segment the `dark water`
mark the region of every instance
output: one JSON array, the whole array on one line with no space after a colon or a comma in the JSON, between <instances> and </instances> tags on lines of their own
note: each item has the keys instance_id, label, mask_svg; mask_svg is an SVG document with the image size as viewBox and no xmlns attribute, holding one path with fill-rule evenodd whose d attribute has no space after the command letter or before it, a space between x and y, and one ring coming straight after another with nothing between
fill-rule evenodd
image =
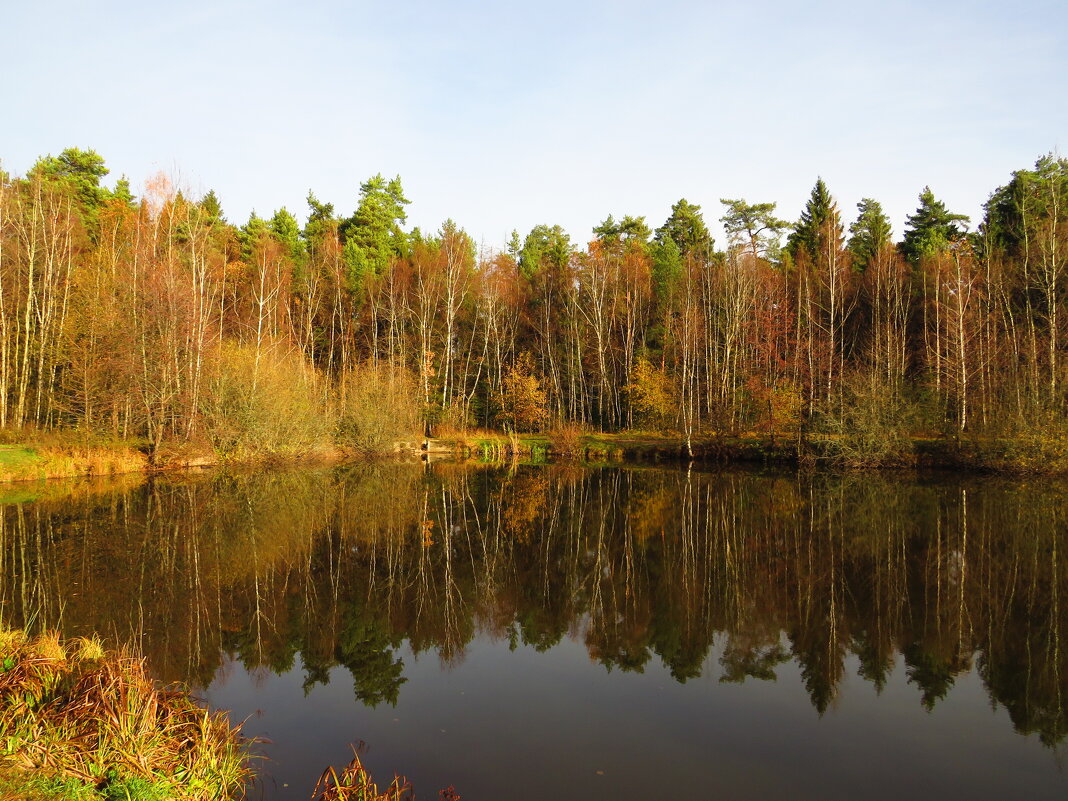
<instances>
[{"instance_id":1,"label":"dark water","mask_svg":"<svg viewBox=\"0 0 1068 801\"><path fill-rule=\"evenodd\" d=\"M160 679L189 682L213 705L233 710L249 735L265 737L263 780L252 797L306 800L325 765L347 763L350 743L364 741L363 761L379 779L406 772L423 800L452 783L467 801L484 799L697 798L1064 798L1068 691L1068 619L1060 597L1068 594L1068 508L1063 482L603 468L539 467L476 469L440 463L214 476L108 486L84 485L9 498L0 515L0 604L5 622L138 643Z\"/></svg>"}]
</instances>

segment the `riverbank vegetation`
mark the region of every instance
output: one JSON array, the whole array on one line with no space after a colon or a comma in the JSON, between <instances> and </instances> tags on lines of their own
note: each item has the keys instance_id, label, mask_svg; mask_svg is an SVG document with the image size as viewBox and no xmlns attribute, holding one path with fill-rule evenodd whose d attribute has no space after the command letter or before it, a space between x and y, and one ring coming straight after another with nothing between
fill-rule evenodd
<instances>
[{"instance_id":1,"label":"riverbank vegetation","mask_svg":"<svg viewBox=\"0 0 1068 801\"><path fill-rule=\"evenodd\" d=\"M379 791L378 786L363 765L358 753L354 751L353 759L339 773L334 767L328 767L318 781L312 795L312 801L413 801L415 797L410 785L403 777L395 777L385 791ZM440 792L441 801L459 801L460 796L454 793L446 797L446 790Z\"/></svg>"},{"instance_id":2,"label":"riverbank vegetation","mask_svg":"<svg viewBox=\"0 0 1068 801\"><path fill-rule=\"evenodd\" d=\"M798 221L781 220L773 202L719 201L726 245L713 242L701 207L682 199L655 230L641 216L607 217L581 245L558 226L540 225L497 250L477 251L470 236L450 219L434 233L405 229L407 200L399 180L375 176L361 186L350 217L309 193L303 226L287 208L240 223L227 220L215 192L192 198L158 176L135 198L125 178L107 187L105 161L93 151L71 149L39 160L23 178L0 174L0 429L84 432L138 444L149 464L187 461L198 452L233 460L274 458L336 448L355 453L381 452L429 431L462 437L475 428L515 432L655 432L692 457L702 442L754 437L777 446L793 441L793 456L852 467L912 464L928 440L952 443L949 462L997 470L1060 471L1068 469L1065 338L1068 273L1068 160L1047 155L994 189L974 226L925 188L898 242L877 200L865 198L849 216L819 179Z\"/></svg>"},{"instance_id":3,"label":"riverbank vegetation","mask_svg":"<svg viewBox=\"0 0 1068 801\"><path fill-rule=\"evenodd\" d=\"M3 629L0 638L0 797L27 799L76 799L83 801L221 801L240 795L250 777L247 754L225 714L199 708L184 691L160 689L147 675L142 661L127 654L106 652L97 638L61 641L54 633L30 637L21 631Z\"/></svg>"}]
</instances>

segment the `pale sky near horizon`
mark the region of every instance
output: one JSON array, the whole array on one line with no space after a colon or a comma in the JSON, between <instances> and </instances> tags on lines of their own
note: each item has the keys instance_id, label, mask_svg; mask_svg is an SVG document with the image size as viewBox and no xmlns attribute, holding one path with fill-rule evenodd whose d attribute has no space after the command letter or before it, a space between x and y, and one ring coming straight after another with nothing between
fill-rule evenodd
<instances>
[{"instance_id":1,"label":"pale sky near horizon","mask_svg":"<svg viewBox=\"0 0 1068 801\"><path fill-rule=\"evenodd\" d=\"M680 196L700 205L722 248L720 197L777 202L780 217L796 219L818 175L824 178L849 224L862 196L881 201L898 237L925 184L953 210L978 217L989 192L1044 153L1068 149L1068 2L941 2L636 2L448 3L300 2L3 2L4 43L0 50L0 167L23 175L39 156L73 146L99 151L112 171L106 183L125 173L136 190L161 169L195 196L214 188L231 223L285 206L303 221L309 188L346 216L356 207L359 184L375 173L400 176L410 201L408 223L432 232L449 216L487 247L502 248L513 228L524 234L537 223L562 224L578 245L605 216L643 215L655 229Z\"/></svg>"}]
</instances>

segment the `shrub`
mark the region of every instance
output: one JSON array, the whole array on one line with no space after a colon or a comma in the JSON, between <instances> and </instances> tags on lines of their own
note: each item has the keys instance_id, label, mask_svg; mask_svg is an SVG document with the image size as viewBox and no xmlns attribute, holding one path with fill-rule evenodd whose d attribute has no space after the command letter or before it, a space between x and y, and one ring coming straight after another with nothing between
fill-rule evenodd
<instances>
[{"instance_id":1,"label":"shrub","mask_svg":"<svg viewBox=\"0 0 1068 801\"><path fill-rule=\"evenodd\" d=\"M366 364L350 371L343 378L339 388L335 429L335 439L341 447L364 454L391 452L399 440L421 438L421 407L416 379L404 369Z\"/></svg>"},{"instance_id":2,"label":"shrub","mask_svg":"<svg viewBox=\"0 0 1068 801\"><path fill-rule=\"evenodd\" d=\"M561 458L572 459L581 457L584 453L583 436L584 432L581 425L574 422L562 422L553 427L549 433L549 446L553 455Z\"/></svg>"},{"instance_id":3,"label":"shrub","mask_svg":"<svg viewBox=\"0 0 1068 801\"><path fill-rule=\"evenodd\" d=\"M546 393L542 388L540 379L535 375L533 359L529 353L523 352L504 376L502 390L499 401L500 408L499 419L506 427L510 427L517 431L536 431L548 420L549 416Z\"/></svg>"},{"instance_id":4,"label":"shrub","mask_svg":"<svg viewBox=\"0 0 1068 801\"><path fill-rule=\"evenodd\" d=\"M820 442L823 456L838 466L853 468L896 467L914 464L917 458L910 428L915 412L898 387L881 381L874 381L868 376L853 376L844 381L841 397L821 410L817 424L817 431L826 435Z\"/></svg>"},{"instance_id":5,"label":"shrub","mask_svg":"<svg viewBox=\"0 0 1068 801\"><path fill-rule=\"evenodd\" d=\"M753 412L754 429L772 434L796 432L800 425L805 402L803 392L790 380L781 380L770 387L756 376L747 381L746 387Z\"/></svg>"},{"instance_id":6,"label":"shrub","mask_svg":"<svg viewBox=\"0 0 1068 801\"><path fill-rule=\"evenodd\" d=\"M1003 472L1038 474L1068 473L1068 419L1056 409L1037 409L1024 420L1012 415L996 416L997 422L977 431L960 443L958 456L965 465L979 469Z\"/></svg>"},{"instance_id":7,"label":"shrub","mask_svg":"<svg viewBox=\"0 0 1068 801\"><path fill-rule=\"evenodd\" d=\"M264 351L257 357L256 350L250 346L230 344L223 348L216 377L202 406L208 438L216 452L225 458L287 457L299 455L326 443L329 433L329 421L320 378L298 355Z\"/></svg>"}]
</instances>

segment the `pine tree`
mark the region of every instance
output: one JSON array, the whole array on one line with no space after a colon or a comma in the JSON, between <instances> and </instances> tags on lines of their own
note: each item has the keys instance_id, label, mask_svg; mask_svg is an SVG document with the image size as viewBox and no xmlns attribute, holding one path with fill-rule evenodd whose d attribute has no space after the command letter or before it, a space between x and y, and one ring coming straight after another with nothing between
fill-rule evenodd
<instances>
[{"instance_id":1,"label":"pine tree","mask_svg":"<svg viewBox=\"0 0 1068 801\"><path fill-rule=\"evenodd\" d=\"M406 219L404 208L409 202L404 196L399 176L388 181L378 174L360 186L360 201L354 214L340 224L339 233L344 246L344 256L349 269L350 281L354 287L362 283L363 277L369 273L380 276L385 273L392 259L406 253L408 249L408 240L402 229Z\"/></svg>"},{"instance_id":2,"label":"pine tree","mask_svg":"<svg viewBox=\"0 0 1068 801\"><path fill-rule=\"evenodd\" d=\"M721 203L726 207L726 212L720 219L727 233L731 248L746 248L755 260L778 251L779 236L791 227L790 223L774 217L775 203L748 204L744 199L721 199Z\"/></svg>"},{"instance_id":3,"label":"pine tree","mask_svg":"<svg viewBox=\"0 0 1068 801\"><path fill-rule=\"evenodd\" d=\"M787 241L786 250L794 260L804 251L810 261L815 261L818 255L825 247L826 243L822 241L828 220L837 213L836 205L821 177L818 178L799 220Z\"/></svg>"},{"instance_id":4,"label":"pine tree","mask_svg":"<svg viewBox=\"0 0 1068 801\"><path fill-rule=\"evenodd\" d=\"M942 201L936 199L928 186L919 195L920 205L915 213L906 219L906 229L902 245L902 251L908 261L916 266L922 258L945 251L951 243L961 238L964 232L956 223L961 222L966 223L970 221L968 216L949 212Z\"/></svg>"},{"instance_id":5,"label":"pine tree","mask_svg":"<svg viewBox=\"0 0 1068 801\"><path fill-rule=\"evenodd\" d=\"M683 198L673 205L668 220L655 232L655 241L662 245L668 238L675 243L683 259L689 256L705 261L710 260L714 249L714 241L703 219L700 206L692 204Z\"/></svg>"},{"instance_id":6,"label":"pine tree","mask_svg":"<svg viewBox=\"0 0 1068 801\"><path fill-rule=\"evenodd\" d=\"M210 190L201 200L199 203L200 208L207 214L209 222L213 224L217 222L225 222L221 204L214 190ZM118 192L118 185L115 191Z\"/></svg>"},{"instance_id":7,"label":"pine tree","mask_svg":"<svg viewBox=\"0 0 1068 801\"><path fill-rule=\"evenodd\" d=\"M270 229L272 234L285 248L288 254L294 261L298 261L304 253L304 247L300 237L300 229L295 217L284 207L275 212L270 222Z\"/></svg>"},{"instance_id":8,"label":"pine tree","mask_svg":"<svg viewBox=\"0 0 1068 801\"><path fill-rule=\"evenodd\" d=\"M892 231L890 222L879 203L871 198L864 198L858 205L859 216L849 229L850 237L848 244L848 249L852 255L854 268L864 271L880 251L891 241Z\"/></svg>"}]
</instances>

